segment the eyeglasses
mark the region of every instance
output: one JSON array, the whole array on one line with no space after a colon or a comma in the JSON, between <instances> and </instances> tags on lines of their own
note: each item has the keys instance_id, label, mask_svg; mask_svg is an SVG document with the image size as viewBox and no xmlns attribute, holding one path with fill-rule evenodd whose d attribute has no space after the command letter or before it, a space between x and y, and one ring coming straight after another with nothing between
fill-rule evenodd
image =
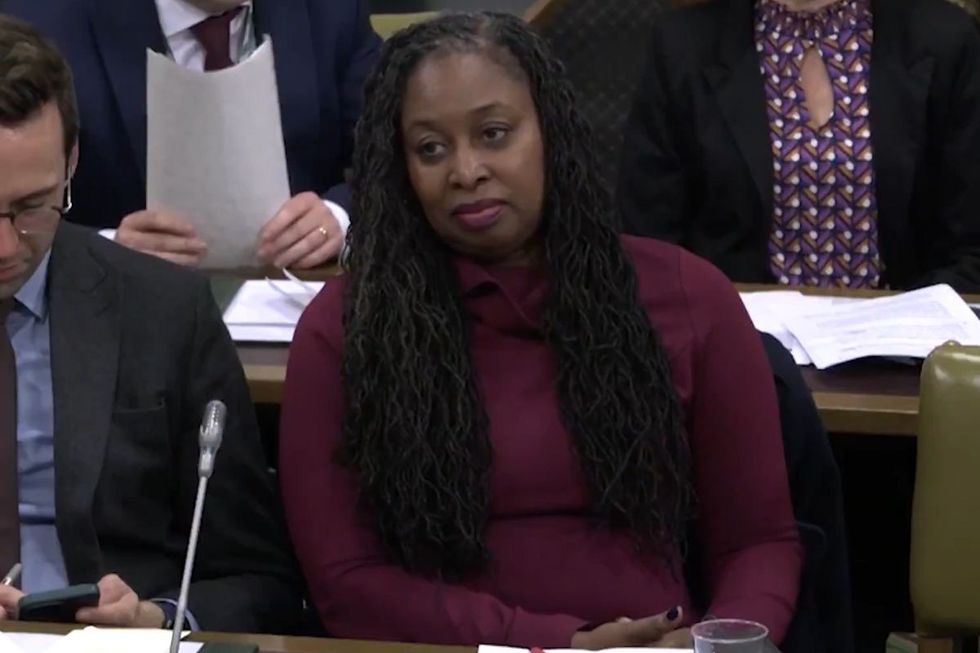
<instances>
[{"instance_id":1,"label":"eyeglasses","mask_svg":"<svg viewBox=\"0 0 980 653\"><path fill-rule=\"evenodd\" d=\"M0 219L9 219L17 233L23 235L53 231L60 220L72 209L71 181L69 177L62 185L65 189L65 201L62 207L49 206L33 207L18 211L0 212Z\"/></svg>"}]
</instances>

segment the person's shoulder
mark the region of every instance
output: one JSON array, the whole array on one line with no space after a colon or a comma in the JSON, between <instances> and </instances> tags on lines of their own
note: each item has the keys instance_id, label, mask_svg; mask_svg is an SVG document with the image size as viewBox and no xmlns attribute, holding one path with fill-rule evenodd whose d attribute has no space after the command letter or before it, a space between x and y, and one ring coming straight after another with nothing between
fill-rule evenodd
<instances>
[{"instance_id":1,"label":"person's shoulder","mask_svg":"<svg viewBox=\"0 0 980 653\"><path fill-rule=\"evenodd\" d=\"M87 13L90 8L91 0L45 0L41 3L37 0L1 0L0 5L0 12L28 21L43 31L48 31L54 26L71 24L77 29L79 25L77 19Z\"/></svg>"},{"instance_id":2,"label":"person's shoulder","mask_svg":"<svg viewBox=\"0 0 980 653\"><path fill-rule=\"evenodd\" d=\"M319 35L336 34L342 44L352 34L346 33L355 26L356 22L364 10L364 0L308 0L305 2L306 8L306 17L311 27L319 27L323 29L313 31L314 39ZM282 6L281 11L288 11L286 6ZM282 4L277 1L276 5Z\"/></svg>"},{"instance_id":3,"label":"person's shoulder","mask_svg":"<svg viewBox=\"0 0 980 653\"><path fill-rule=\"evenodd\" d=\"M923 52L917 51L902 53L912 58L924 55L939 55L958 52L965 44L971 44L975 49L980 41L980 31L976 22L963 8L948 0L889 0L875 4L876 33L880 25L887 24L896 29L905 36L909 45L914 48L924 48Z\"/></svg>"},{"instance_id":4,"label":"person's shoulder","mask_svg":"<svg viewBox=\"0 0 980 653\"><path fill-rule=\"evenodd\" d=\"M68 256L77 256L80 252L87 251L103 269L106 274L113 277L131 293L145 293L159 302L164 302L175 296L182 297L193 296L208 284L207 278L195 270L178 265L156 257L129 249L101 235L95 229L67 223L59 227L60 232L55 245L74 249Z\"/></svg>"},{"instance_id":5,"label":"person's shoulder","mask_svg":"<svg viewBox=\"0 0 980 653\"><path fill-rule=\"evenodd\" d=\"M365 7L365 0L305 0L305 4L311 14L315 15L332 16L336 16L340 15L345 16L355 15Z\"/></svg>"},{"instance_id":6,"label":"person's shoulder","mask_svg":"<svg viewBox=\"0 0 980 653\"><path fill-rule=\"evenodd\" d=\"M694 286L707 285L716 285L722 281L730 287L731 283L719 269L708 261L675 244L657 239L624 234L620 236L621 243L633 261L639 276L673 280L677 283Z\"/></svg>"},{"instance_id":7,"label":"person's shoulder","mask_svg":"<svg viewBox=\"0 0 980 653\"><path fill-rule=\"evenodd\" d=\"M975 29L975 23L965 9L950 0L890 0L892 1L876 4L876 11L900 11L904 9L907 19L911 20L913 26L934 29ZM929 24L923 26L918 24L917 20L928 20Z\"/></svg>"},{"instance_id":8,"label":"person's shoulder","mask_svg":"<svg viewBox=\"0 0 980 653\"><path fill-rule=\"evenodd\" d=\"M680 259L685 253L683 249L671 243L657 239L623 234L620 238L620 242L632 261L637 272L638 278L642 281L645 277L673 278L677 277L679 271Z\"/></svg>"},{"instance_id":9,"label":"person's shoulder","mask_svg":"<svg viewBox=\"0 0 980 653\"><path fill-rule=\"evenodd\" d=\"M714 51L725 29L729 11L729 0L711 0L667 10L655 19L651 47L669 54L689 54L693 52Z\"/></svg>"},{"instance_id":10,"label":"person's shoulder","mask_svg":"<svg viewBox=\"0 0 980 653\"><path fill-rule=\"evenodd\" d=\"M675 306L684 306L692 318L702 317L724 307L738 297L735 287L725 274L710 262L674 244L655 239L624 235L620 237L624 248L630 256L636 270L641 299L646 305L656 304L654 298L659 297Z\"/></svg>"},{"instance_id":11,"label":"person's shoulder","mask_svg":"<svg viewBox=\"0 0 980 653\"><path fill-rule=\"evenodd\" d=\"M745 1L743 0L709 0L702 2L697 2L680 7L666 10L656 19L655 23L664 32L675 33L679 32L681 37L696 34L700 38L705 38L703 30L719 30L724 28L725 20L729 13L729 5L731 1Z\"/></svg>"}]
</instances>

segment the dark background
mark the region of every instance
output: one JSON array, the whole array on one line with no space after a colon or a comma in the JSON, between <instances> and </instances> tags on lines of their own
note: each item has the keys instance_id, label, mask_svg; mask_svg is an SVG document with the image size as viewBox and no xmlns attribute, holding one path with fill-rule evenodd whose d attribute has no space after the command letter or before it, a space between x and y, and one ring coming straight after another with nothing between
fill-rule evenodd
<instances>
[{"instance_id":1,"label":"dark background","mask_svg":"<svg viewBox=\"0 0 980 653\"><path fill-rule=\"evenodd\" d=\"M369 0L369 5L372 13L407 13L421 11L450 9L455 10L467 10L492 9L520 14L531 4L533 0Z\"/></svg>"}]
</instances>

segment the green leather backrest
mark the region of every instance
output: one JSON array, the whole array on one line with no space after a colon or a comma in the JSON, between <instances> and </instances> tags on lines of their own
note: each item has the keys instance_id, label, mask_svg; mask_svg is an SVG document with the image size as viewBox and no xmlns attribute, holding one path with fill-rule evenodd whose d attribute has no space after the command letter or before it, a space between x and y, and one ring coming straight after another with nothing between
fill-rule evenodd
<instances>
[{"instance_id":1,"label":"green leather backrest","mask_svg":"<svg viewBox=\"0 0 980 653\"><path fill-rule=\"evenodd\" d=\"M374 30L381 38L386 40L396 32L412 24L430 19L439 13L434 11L422 12L399 14L373 14L369 17Z\"/></svg>"},{"instance_id":2,"label":"green leather backrest","mask_svg":"<svg viewBox=\"0 0 980 653\"><path fill-rule=\"evenodd\" d=\"M923 634L942 636L946 635L980 633L980 348L949 344L936 349L926 360L922 370L917 451L917 467L912 522L911 565L911 591L918 631Z\"/></svg>"}]
</instances>

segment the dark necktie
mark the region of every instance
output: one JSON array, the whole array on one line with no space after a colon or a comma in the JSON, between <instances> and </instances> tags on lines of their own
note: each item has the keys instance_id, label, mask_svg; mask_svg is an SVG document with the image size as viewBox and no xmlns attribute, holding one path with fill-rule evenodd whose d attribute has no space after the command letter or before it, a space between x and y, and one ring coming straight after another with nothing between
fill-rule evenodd
<instances>
[{"instance_id":1,"label":"dark necktie","mask_svg":"<svg viewBox=\"0 0 980 653\"><path fill-rule=\"evenodd\" d=\"M204 70L209 71L225 69L233 65L230 54L230 31L231 23L243 8L238 7L219 15L210 17L189 28L205 51L205 59Z\"/></svg>"},{"instance_id":2,"label":"dark necktie","mask_svg":"<svg viewBox=\"0 0 980 653\"><path fill-rule=\"evenodd\" d=\"M7 316L13 308L14 299L0 299L0 576L6 573L9 568L20 559L20 530L18 504L17 425L17 401L16 368L14 353L6 325Z\"/></svg>"}]
</instances>

